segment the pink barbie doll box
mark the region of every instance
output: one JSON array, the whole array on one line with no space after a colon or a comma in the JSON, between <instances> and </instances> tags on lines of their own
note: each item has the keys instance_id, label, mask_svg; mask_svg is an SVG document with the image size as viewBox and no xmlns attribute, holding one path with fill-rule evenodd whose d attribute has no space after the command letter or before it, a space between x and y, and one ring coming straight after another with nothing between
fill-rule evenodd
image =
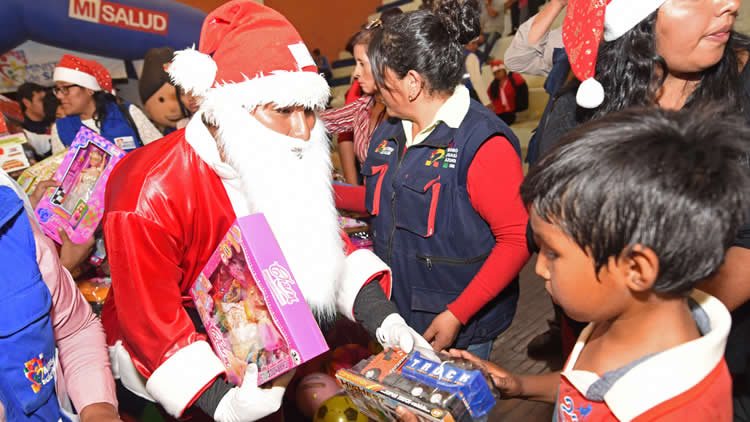
<instances>
[{"instance_id":1,"label":"pink barbie doll box","mask_svg":"<svg viewBox=\"0 0 750 422\"><path fill-rule=\"evenodd\" d=\"M62 243L57 231L58 227L64 229L72 241L78 243L84 242L92 236L103 215L105 189L107 180L116 163L125 155L124 151L111 142L83 126L77 134L54 175L53 179L61 184L57 187L48 189L37 206L35 212L44 232L58 243Z\"/></svg>"},{"instance_id":2,"label":"pink barbie doll box","mask_svg":"<svg viewBox=\"0 0 750 422\"><path fill-rule=\"evenodd\" d=\"M240 386L248 363L255 363L258 367L258 385L262 384L327 351L328 347L318 326L293 276L267 221L262 214L255 214L237 219L211 257L191 289L190 293L216 353L227 368L227 379Z\"/></svg>"}]
</instances>

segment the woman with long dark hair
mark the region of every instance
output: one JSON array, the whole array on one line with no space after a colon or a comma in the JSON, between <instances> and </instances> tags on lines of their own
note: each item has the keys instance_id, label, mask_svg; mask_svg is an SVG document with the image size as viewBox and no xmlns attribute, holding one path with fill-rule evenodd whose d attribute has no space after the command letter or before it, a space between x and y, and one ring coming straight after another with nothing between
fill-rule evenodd
<instances>
[{"instance_id":1,"label":"woman with long dark hair","mask_svg":"<svg viewBox=\"0 0 750 422\"><path fill-rule=\"evenodd\" d=\"M610 0L604 9L603 40L598 45L589 43L586 48L579 48L586 40L575 37L575 29L589 18L583 13L573 20L569 9L565 24L572 30L563 32L563 39L576 77L553 98L550 111L540 142L540 153L546 151L573 128L582 123L634 106L650 106L671 109L688 109L700 113L709 105L719 105L729 112L741 113L750 125L750 68L747 64L750 53L750 38L733 30L741 0L643 0L641 8L633 8L629 0ZM750 225L744 225L725 258L725 263L715 277L703 283L701 288L720 299L732 313L733 324L727 345L726 359L733 377L735 420L750 421L750 344L746 341L750 326L750 248ZM590 2L570 0L568 7L583 12ZM587 48L596 49L593 62L582 54ZM750 165L748 157L738 157ZM586 62L596 66L588 70Z\"/></svg>"},{"instance_id":2,"label":"woman with long dark hair","mask_svg":"<svg viewBox=\"0 0 750 422\"><path fill-rule=\"evenodd\" d=\"M367 156L371 136L376 128L385 118L387 114L382 99L377 91L371 72L369 60L367 56L367 47L374 33L379 29L383 21L379 19L372 22L352 37L351 43L355 62L355 68L352 76L358 83L364 95L353 102L338 108L325 110L318 114L330 133L353 132L353 141L339 139L339 154L346 182L355 185L359 184L357 174L357 168L363 164Z\"/></svg>"},{"instance_id":3,"label":"woman with long dark hair","mask_svg":"<svg viewBox=\"0 0 750 422\"><path fill-rule=\"evenodd\" d=\"M137 106L125 103L119 104L114 94L111 77L108 71L98 62L79 58L71 55L64 55L55 69L54 75L55 85L53 92L60 101L67 117L57 120L51 130L52 135L51 140L53 154L64 150L70 145L81 126L85 126L106 138L126 151L142 146L162 137L160 133Z\"/></svg>"},{"instance_id":4,"label":"woman with long dark hair","mask_svg":"<svg viewBox=\"0 0 750 422\"><path fill-rule=\"evenodd\" d=\"M438 350L453 346L465 348L488 360L494 338L509 326L515 312L518 295L517 274L528 259L524 229L528 217L517 193L523 176L518 141L506 124L485 107L472 99L463 83L463 45L479 35L479 9L476 0L446 0L431 10L422 9L391 18L372 38L368 51L373 77L391 118L381 124L373 135L362 173L365 177L365 208L371 214L375 253L391 266L393 277L392 298L403 318Z\"/></svg>"}]
</instances>

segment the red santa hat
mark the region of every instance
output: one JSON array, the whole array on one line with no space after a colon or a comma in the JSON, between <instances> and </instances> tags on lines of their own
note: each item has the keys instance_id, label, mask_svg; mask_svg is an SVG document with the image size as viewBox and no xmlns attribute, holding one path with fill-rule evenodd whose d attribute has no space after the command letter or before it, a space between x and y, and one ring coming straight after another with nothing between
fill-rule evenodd
<instances>
[{"instance_id":1,"label":"red santa hat","mask_svg":"<svg viewBox=\"0 0 750 422\"><path fill-rule=\"evenodd\" d=\"M501 70L505 70L506 68L503 61L499 59L496 59L489 62L490 66L493 73L498 71Z\"/></svg>"},{"instance_id":2,"label":"red santa hat","mask_svg":"<svg viewBox=\"0 0 750 422\"><path fill-rule=\"evenodd\" d=\"M95 61L83 59L66 53L54 69L53 80L71 83L96 91L105 91L114 94L111 75L104 66Z\"/></svg>"},{"instance_id":3,"label":"red santa hat","mask_svg":"<svg viewBox=\"0 0 750 422\"><path fill-rule=\"evenodd\" d=\"M616 40L638 24L661 6L666 0L569 0L567 7L567 12L563 24L562 36L571 67L575 75L581 82L576 98L578 105L585 108L596 108L604 101L604 90L600 83L594 79L595 68L599 44L602 38L607 42Z\"/></svg>"},{"instance_id":4,"label":"red santa hat","mask_svg":"<svg viewBox=\"0 0 750 422\"><path fill-rule=\"evenodd\" d=\"M213 113L223 107L237 105L251 109L258 105L273 103L282 107L297 105L313 108L322 108L328 102L329 88L324 78L319 74L315 63L297 31L285 17L276 11L251 0L232 0L210 13L203 22L198 50L188 49L176 52L175 57L168 67L168 72L174 83L202 98L202 103Z\"/></svg>"}]
</instances>

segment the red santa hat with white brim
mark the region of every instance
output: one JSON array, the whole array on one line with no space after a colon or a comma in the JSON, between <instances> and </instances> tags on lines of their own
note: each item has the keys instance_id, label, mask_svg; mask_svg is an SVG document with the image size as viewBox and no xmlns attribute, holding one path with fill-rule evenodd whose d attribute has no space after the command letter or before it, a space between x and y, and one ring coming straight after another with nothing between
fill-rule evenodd
<instances>
[{"instance_id":1,"label":"red santa hat with white brim","mask_svg":"<svg viewBox=\"0 0 750 422\"><path fill-rule=\"evenodd\" d=\"M576 95L577 104L582 107L591 109L599 106L603 101L605 93L602 86L594 77L599 44L602 38L608 42L616 40L646 18L663 4L666 0L570 0L567 7L567 12L563 24L562 36L571 67L575 75L581 82Z\"/></svg>"},{"instance_id":2,"label":"red santa hat with white brim","mask_svg":"<svg viewBox=\"0 0 750 422\"><path fill-rule=\"evenodd\" d=\"M104 66L95 61L83 59L66 53L54 69L53 78L54 81L68 82L76 85L96 91L105 91L114 94L111 75Z\"/></svg>"},{"instance_id":3,"label":"red santa hat with white brim","mask_svg":"<svg viewBox=\"0 0 750 422\"><path fill-rule=\"evenodd\" d=\"M505 66L503 61L499 59L496 59L489 62L492 73L496 72L500 70L506 70L506 66Z\"/></svg>"},{"instance_id":4,"label":"red santa hat with white brim","mask_svg":"<svg viewBox=\"0 0 750 422\"><path fill-rule=\"evenodd\" d=\"M168 73L176 85L202 98L201 107L210 115L225 107L240 106L251 109L256 106L272 103L280 107L301 106L312 108L323 108L329 99L329 88L327 82L318 72L315 63L297 31L285 17L274 10L250 0L232 0L210 13L203 22L198 51L192 48L176 52L173 60L168 67Z\"/></svg>"}]
</instances>

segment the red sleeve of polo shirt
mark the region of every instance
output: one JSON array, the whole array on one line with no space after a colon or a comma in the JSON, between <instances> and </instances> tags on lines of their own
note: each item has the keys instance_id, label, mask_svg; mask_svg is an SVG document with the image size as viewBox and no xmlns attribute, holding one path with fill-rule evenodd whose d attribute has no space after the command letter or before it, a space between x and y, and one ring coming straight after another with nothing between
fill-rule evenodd
<instances>
[{"instance_id":1,"label":"red sleeve of polo shirt","mask_svg":"<svg viewBox=\"0 0 750 422\"><path fill-rule=\"evenodd\" d=\"M352 185L340 183L333 183L334 196L336 208L356 212L368 214L365 206L365 199L366 187L362 185Z\"/></svg>"},{"instance_id":2,"label":"red sleeve of polo shirt","mask_svg":"<svg viewBox=\"0 0 750 422\"><path fill-rule=\"evenodd\" d=\"M487 303L501 292L520 271L529 258L525 233L528 217L527 212L521 200L519 190L523 177L522 164L512 145L505 137L496 136L484 143L477 152L469 168L467 180L467 188L473 208L489 225L496 242L489 256L480 270L458 298L446 307L464 324Z\"/></svg>"}]
</instances>

